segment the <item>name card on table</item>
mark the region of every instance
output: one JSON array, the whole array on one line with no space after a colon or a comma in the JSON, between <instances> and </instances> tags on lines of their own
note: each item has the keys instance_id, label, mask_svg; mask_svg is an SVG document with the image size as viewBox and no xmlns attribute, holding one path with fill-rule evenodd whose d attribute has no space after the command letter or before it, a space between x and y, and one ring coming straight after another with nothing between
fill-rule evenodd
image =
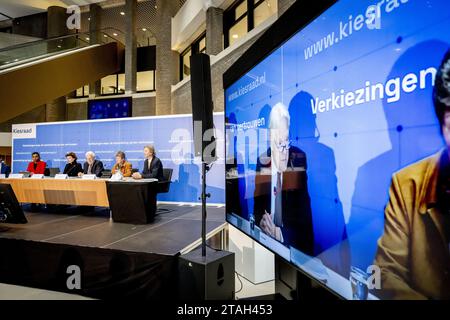
<instances>
[{"instance_id":1,"label":"name card on table","mask_svg":"<svg viewBox=\"0 0 450 320\"><path fill-rule=\"evenodd\" d=\"M62 179L60 180L68 179L68 175L66 174L56 174L54 178L57 179Z\"/></svg>"},{"instance_id":2,"label":"name card on table","mask_svg":"<svg viewBox=\"0 0 450 320\"><path fill-rule=\"evenodd\" d=\"M97 178L98 177L94 174L84 174L82 177L83 180L93 180Z\"/></svg>"},{"instance_id":3,"label":"name card on table","mask_svg":"<svg viewBox=\"0 0 450 320\"><path fill-rule=\"evenodd\" d=\"M44 177L44 175L42 174L34 174L29 178L34 179L43 179Z\"/></svg>"},{"instance_id":4,"label":"name card on table","mask_svg":"<svg viewBox=\"0 0 450 320\"><path fill-rule=\"evenodd\" d=\"M8 178L13 179L22 179L24 178L24 174L18 173L11 173Z\"/></svg>"},{"instance_id":5,"label":"name card on table","mask_svg":"<svg viewBox=\"0 0 450 320\"><path fill-rule=\"evenodd\" d=\"M110 181L120 181L124 180L123 176L120 171L117 171L116 173L111 176Z\"/></svg>"},{"instance_id":6,"label":"name card on table","mask_svg":"<svg viewBox=\"0 0 450 320\"><path fill-rule=\"evenodd\" d=\"M6 175L4 174L0 174L0 179L5 179L6 177Z\"/></svg>"}]
</instances>

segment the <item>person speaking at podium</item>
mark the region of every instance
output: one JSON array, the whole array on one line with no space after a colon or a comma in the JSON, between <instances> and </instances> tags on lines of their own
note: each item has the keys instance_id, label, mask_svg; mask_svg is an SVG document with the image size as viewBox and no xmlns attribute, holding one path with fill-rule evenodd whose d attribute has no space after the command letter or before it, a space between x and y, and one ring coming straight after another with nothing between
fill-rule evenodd
<instances>
[{"instance_id":1,"label":"person speaking at podium","mask_svg":"<svg viewBox=\"0 0 450 320\"><path fill-rule=\"evenodd\" d=\"M118 151L115 156L116 162L111 171L113 175L117 173L119 171L121 172L123 177L131 177L132 173L132 164L127 161L126 160L126 156L124 152L120 151Z\"/></svg>"},{"instance_id":2,"label":"person speaking at podium","mask_svg":"<svg viewBox=\"0 0 450 320\"><path fill-rule=\"evenodd\" d=\"M131 176L135 179L142 179L142 178L146 179L155 178L162 182L163 178L163 166L160 160L156 155L155 149L153 145L148 145L144 147L144 158L145 156L144 167L142 173L136 172Z\"/></svg>"},{"instance_id":3,"label":"person speaking at podium","mask_svg":"<svg viewBox=\"0 0 450 320\"><path fill-rule=\"evenodd\" d=\"M85 155L86 161L83 165L83 171L78 173L78 176L82 176L85 174L90 175L94 175L98 177L101 177L104 169L104 165L101 161L96 159L96 154L92 151L88 151Z\"/></svg>"},{"instance_id":4,"label":"person speaking at podium","mask_svg":"<svg viewBox=\"0 0 450 320\"><path fill-rule=\"evenodd\" d=\"M26 171L30 172L31 175L36 174L44 174L46 167L46 162L42 161L41 160L39 152L33 152L32 155L32 162L29 163Z\"/></svg>"},{"instance_id":5,"label":"person speaking at podium","mask_svg":"<svg viewBox=\"0 0 450 320\"><path fill-rule=\"evenodd\" d=\"M79 172L83 172L83 170L81 166L82 165L77 162L77 157L75 153L74 152L70 152L65 155L67 162L67 163L65 167L63 173L68 175L70 177L77 177Z\"/></svg>"}]
</instances>

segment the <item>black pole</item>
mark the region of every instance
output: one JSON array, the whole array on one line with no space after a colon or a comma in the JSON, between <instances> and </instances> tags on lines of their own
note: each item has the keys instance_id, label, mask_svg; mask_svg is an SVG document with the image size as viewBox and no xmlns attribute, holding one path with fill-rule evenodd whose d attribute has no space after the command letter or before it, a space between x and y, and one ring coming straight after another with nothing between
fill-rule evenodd
<instances>
[{"instance_id":1,"label":"black pole","mask_svg":"<svg viewBox=\"0 0 450 320\"><path fill-rule=\"evenodd\" d=\"M202 231L201 235L202 239L202 256L206 256L206 220L207 216L206 207L206 199L208 195L206 193L206 180L207 164L204 162L202 162L202 196L201 194L202 202Z\"/></svg>"}]
</instances>

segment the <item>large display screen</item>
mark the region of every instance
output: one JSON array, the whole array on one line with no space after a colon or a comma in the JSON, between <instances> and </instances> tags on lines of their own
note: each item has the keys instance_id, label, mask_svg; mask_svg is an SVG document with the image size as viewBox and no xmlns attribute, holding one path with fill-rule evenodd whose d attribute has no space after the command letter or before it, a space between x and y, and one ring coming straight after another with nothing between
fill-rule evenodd
<instances>
[{"instance_id":1,"label":"large display screen","mask_svg":"<svg viewBox=\"0 0 450 320\"><path fill-rule=\"evenodd\" d=\"M100 119L117 118L132 117L132 97L126 97L124 98L102 99L88 100L88 119Z\"/></svg>"},{"instance_id":2,"label":"large display screen","mask_svg":"<svg viewBox=\"0 0 450 320\"><path fill-rule=\"evenodd\" d=\"M450 13L448 0L403 0L369 1L341 0L282 44L225 90L226 148L226 201L227 221L343 297L350 299L450 299L450 203L449 199L450 93Z\"/></svg>"}]
</instances>

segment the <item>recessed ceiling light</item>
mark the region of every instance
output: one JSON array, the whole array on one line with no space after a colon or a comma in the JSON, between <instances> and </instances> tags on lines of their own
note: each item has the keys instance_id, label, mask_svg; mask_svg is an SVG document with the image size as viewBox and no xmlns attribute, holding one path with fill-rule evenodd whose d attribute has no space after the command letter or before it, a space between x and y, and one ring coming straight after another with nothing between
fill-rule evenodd
<instances>
[{"instance_id":1,"label":"recessed ceiling light","mask_svg":"<svg viewBox=\"0 0 450 320\"><path fill-rule=\"evenodd\" d=\"M232 38L237 39L239 36L237 34L233 34L232 37Z\"/></svg>"},{"instance_id":2,"label":"recessed ceiling light","mask_svg":"<svg viewBox=\"0 0 450 320\"><path fill-rule=\"evenodd\" d=\"M119 35L117 33L113 33L114 37L115 36Z\"/></svg>"},{"instance_id":3,"label":"recessed ceiling light","mask_svg":"<svg viewBox=\"0 0 450 320\"><path fill-rule=\"evenodd\" d=\"M89 41L91 39L88 37L86 37L86 40Z\"/></svg>"},{"instance_id":4,"label":"recessed ceiling light","mask_svg":"<svg viewBox=\"0 0 450 320\"><path fill-rule=\"evenodd\" d=\"M153 6L156 8L154 9L157 9L157 5Z\"/></svg>"},{"instance_id":5,"label":"recessed ceiling light","mask_svg":"<svg viewBox=\"0 0 450 320\"><path fill-rule=\"evenodd\" d=\"M106 34L102 35L106 38L108 36Z\"/></svg>"},{"instance_id":6,"label":"recessed ceiling light","mask_svg":"<svg viewBox=\"0 0 450 320\"><path fill-rule=\"evenodd\" d=\"M146 28L142 28L142 32L143 30L144 32L148 30Z\"/></svg>"},{"instance_id":7,"label":"recessed ceiling light","mask_svg":"<svg viewBox=\"0 0 450 320\"><path fill-rule=\"evenodd\" d=\"M92 20L90 19L92 18L88 17L88 21Z\"/></svg>"},{"instance_id":8,"label":"recessed ceiling light","mask_svg":"<svg viewBox=\"0 0 450 320\"><path fill-rule=\"evenodd\" d=\"M125 12L121 11L120 14L120 15L124 16L122 15L125 15Z\"/></svg>"}]
</instances>

